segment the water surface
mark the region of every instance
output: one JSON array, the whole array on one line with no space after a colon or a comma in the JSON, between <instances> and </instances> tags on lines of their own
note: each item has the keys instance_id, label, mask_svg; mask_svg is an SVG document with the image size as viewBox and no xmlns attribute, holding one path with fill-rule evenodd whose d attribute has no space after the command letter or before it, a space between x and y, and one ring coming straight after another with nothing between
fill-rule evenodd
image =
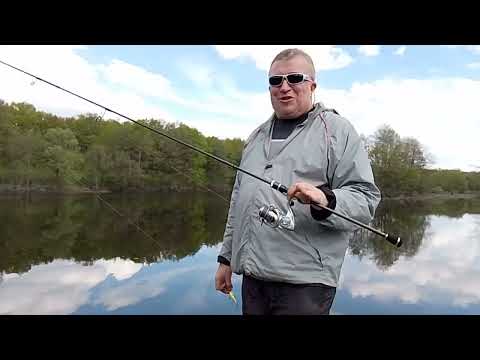
<instances>
[{"instance_id":1,"label":"water surface","mask_svg":"<svg viewBox=\"0 0 480 360\"><path fill-rule=\"evenodd\" d=\"M110 195L105 197L123 216L119 216L93 196L1 196L0 208L0 314L241 314L241 277L234 274L233 283L239 305L214 290L214 274L217 267L216 258L221 244L228 203L210 194L180 194ZM389 231L399 233L405 241L401 249L396 249L378 236L359 231L351 239L332 312L336 314L480 314L480 199L459 199L416 202L382 201L373 226ZM129 223L128 219L137 223L147 236Z\"/></svg>"}]
</instances>

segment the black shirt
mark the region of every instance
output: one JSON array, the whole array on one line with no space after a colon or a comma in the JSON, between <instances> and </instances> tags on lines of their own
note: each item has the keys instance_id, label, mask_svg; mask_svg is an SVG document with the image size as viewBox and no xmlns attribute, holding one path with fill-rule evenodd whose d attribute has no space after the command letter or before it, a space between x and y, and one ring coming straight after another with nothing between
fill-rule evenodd
<instances>
[{"instance_id":1,"label":"black shirt","mask_svg":"<svg viewBox=\"0 0 480 360\"><path fill-rule=\"evenodd\" d=\"M277 140L283 140L287 138L291 134L295 127L306 120L309 114L313 109L313 108L307 112L296 118L292 119L284 119L280 120L274 115L274 125L272 135L272 140L276 141Z\"/></svg>"}]
</instances>

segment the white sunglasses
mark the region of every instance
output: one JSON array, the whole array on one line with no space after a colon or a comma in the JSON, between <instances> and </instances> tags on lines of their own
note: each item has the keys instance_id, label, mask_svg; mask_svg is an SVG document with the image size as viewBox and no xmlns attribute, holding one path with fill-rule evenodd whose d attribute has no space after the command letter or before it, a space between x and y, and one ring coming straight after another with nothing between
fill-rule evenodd
<instances>
[{"instance_id":1,"label":"white sunglasses","mask_svg":"<svg viewBox=\"0 0 480 360\"><path fill-rule=\"evenodd\" d=\"M313 81L311 77L309 75L302 73L289 73L291 74L281 75L273 75L269 77L269 85L277 87L282 85L284 79L288 80L287 81L290 85L294 85L302 83L305 81Z\"/></svg>"}]
</instances>

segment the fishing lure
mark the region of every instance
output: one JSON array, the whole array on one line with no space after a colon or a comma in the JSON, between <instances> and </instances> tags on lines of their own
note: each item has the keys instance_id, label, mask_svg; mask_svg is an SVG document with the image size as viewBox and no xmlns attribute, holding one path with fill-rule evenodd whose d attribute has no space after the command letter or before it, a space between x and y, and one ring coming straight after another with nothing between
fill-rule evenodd
<instances>
[{"instance_id":1,"label":"fishing lure","mask_svg":"<svg viewBox=\"0 0 480 360\"><path fill-rule=\"evenodd\" d=\"M237 304L237 301L233 292L231 290L228 294L229 298L233 300L232 301L236 304Z\"/></svg>"}]
</instances>

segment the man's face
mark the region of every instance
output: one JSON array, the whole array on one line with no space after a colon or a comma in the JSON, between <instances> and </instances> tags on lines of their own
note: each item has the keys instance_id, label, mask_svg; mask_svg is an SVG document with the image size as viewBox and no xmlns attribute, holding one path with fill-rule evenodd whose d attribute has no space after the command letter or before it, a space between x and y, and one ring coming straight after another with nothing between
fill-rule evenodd
<instances>
[{"instance_id":1,"label":"man's face","mask_svg":"<svg viewBox=\"0 0 480 360\"><path fill-rule=\"evenodd\" d=\"M312 104L311 97L316 85L313 81L305 81L299 84L290 84L284 79L281 85L277 87L273 86L269 86L272 106L278 118L283 119L288 119L295 118L310 110ZM274 75L285 75L291 73L303 73L312 76L310 67L308 61L301 56L296 56L287 60L280 60L273 63L269 72L269 76Z\"/></svg>"}]
</instances>

